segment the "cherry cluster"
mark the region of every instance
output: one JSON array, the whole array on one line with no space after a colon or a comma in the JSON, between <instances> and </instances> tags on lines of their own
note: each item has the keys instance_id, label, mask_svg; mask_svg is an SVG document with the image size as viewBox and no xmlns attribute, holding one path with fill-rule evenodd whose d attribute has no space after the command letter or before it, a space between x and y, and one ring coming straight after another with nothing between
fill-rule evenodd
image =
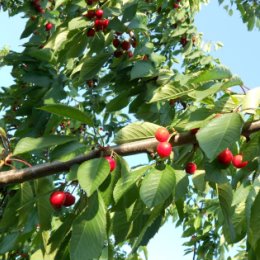
<instances>
[{"instance_id":1,"label":"cherry cluster","mask_svg":"<svg viewBox=\"0 0 260 260\"><path fill-rule=\"evenodd\" d=\"M97 0L86 0L87 5L92 5L96 3L97 2L99 1Z\"/></svg>"},{"instance_id":2,"label":"cherry cluster","mask_svg":"<svg viewBox=\"0 0 260 260\"><path fill-rule=\"evenodd\" d=\"M94 27L88 29L87 31L87 35L88 37L92 37L95 35L96 31L104 31L108 26L110 21L108 20L110 19L103 19L104 11L101 9L97 9L95 10L88 10L88 11L84 16L89 19L92 20L94 20Z\"/></svg>"},{"instance_id":3,"label":"cherry cluster","mask_svg":"<svg viewBox=\"0 0 260 260\"><path fill-rule=\"evenodd\" d=\"M58 191L53 191L50 197L50 202L52 206L56 209L60 209L62 206L67 207L68 207L74 204L75 202L75 198L70 192Z\"/></svg>"},{"instance_id":4,"label":"cherry cluster","mask_svg":"<svg viewBox=\"0 0 260 260\"><path fill-rule=\"evenodd\" d=\"M247 166L248 162L249 161L243 161L243 156L240 154L234 156L231 151L227 148L219 154L217 158L220 163L227 166L231 164L232 163L234 167L239 168L243 168Z\"/></svg>"},{"instance_id":5,"label":"cherry cluster","mask_svg":"<svg viewBox=\"0 0 260 260\"><path fill-rule=\"evenodd\" d=\"M113 46L118 49L114 52L114 57L119 58L125 53L127 53L128 57L131 58L133 57L133 52L130 50L132 45L133 48L136 48L137 44L137 42L135 38L133 37L131 37L131 39L127 41L127 40L122 39L118 38L123 34L119 32L117 32L114 39L113 40Z\"/></svg>"},{"instance_id":6,"label":"cherry cluster","mask_svg":"<svg viewBox=\"0 0 260 260\"><path fill-rule=\"evenodd\" d=\"M166 128L162 127L161 127L157 129L155 133L155 137L159 142L159 144L157 146L157 151L158 155L162 158L166 158L166 157L170 156L170 155L172 151L172 147L171 143L168 142L168 140L170 136L170 134Z\"/></svg>"},{"instance_id":7,"label":"cherry cluster","mask_svg":"<svg viewBox=\"0 0 260 260\"><path fill-rule=\"evenodd\" d=\"M33 0L32 3L32 4L36 11L37 11L42 14L45 13L45 10L41 7L40 0Z\"/></svg>"}]
</instances>

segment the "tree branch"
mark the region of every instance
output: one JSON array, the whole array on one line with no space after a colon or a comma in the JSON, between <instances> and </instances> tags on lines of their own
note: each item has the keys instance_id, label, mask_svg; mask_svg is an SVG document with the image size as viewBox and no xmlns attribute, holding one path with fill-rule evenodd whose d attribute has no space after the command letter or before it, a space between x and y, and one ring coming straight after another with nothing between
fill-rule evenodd
<instances>
[{"instance_id":1,"label":"tree branch","mask_svg":"<svg viewBox=\"0 0 260 260\"><path fill-rule=\"evenodd\" d=\"M21 183L26 181L43 177L62 172L68 171L72 165L79 164L85 161L100 157L106 155L110 154L109 151L103 151L101 149L97 150L94 150L85 155L81 155L74 158L66 162L62 162L56 161L18 170L14 170L4 171L0 172L0 187L8 184L15 183ZM149 139L128 143L111 147L110 150L112 150L116 153L122 156L137 154L142 153L148 153L155 152L158 141L154 138L149 138ZM193 144L197 143L195 135L189 132L185 133L178 134L172 137L170 141L173 146L178 146L188 144ZM243 130L242 134L246 136L252 133L260 130L260 121L256 121L246 126Z\"/></svg>"}]
</instances>

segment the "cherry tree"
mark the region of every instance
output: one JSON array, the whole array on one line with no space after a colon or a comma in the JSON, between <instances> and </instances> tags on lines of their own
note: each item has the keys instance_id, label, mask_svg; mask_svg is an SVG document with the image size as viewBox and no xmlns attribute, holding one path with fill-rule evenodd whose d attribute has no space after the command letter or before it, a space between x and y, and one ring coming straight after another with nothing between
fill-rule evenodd
<instances>
[{"instance_id":1,"label":"cherry tree","mask_svg":"<svg viewBox=\"0 0 260 260\"><path fill-rule=\"evenodd\" d=\"M0 123L1 148L0 197L0 259L58 260L101 259L129 260L148 259L147 244L169 218L184 229L182 236L186 238L184 253L193 255L193 259L202 260L227 259L226 253L231 246L240 247L234 260L260 260L260 254L260 131L259 88L248 89L241 79L201 47L202 37L194 24L194 18L204 1L173 0L141 1L51 0L15 1L1 0L1 8L11 16L21 13L27 21L20 38L27 40L21 53L6 49L0 50L0 66L11 66L14 84L1 89L0 106L3 113ZM260 26L260 9L258 1L237 1L226 2L225 7L231 14L234 7L238 9L244 22L249 30ZM136 155L136 166L129 167L125 155ZM147 162L143 162L138 156L143 153L147 154Z\"/></svg>"}]
</instances>

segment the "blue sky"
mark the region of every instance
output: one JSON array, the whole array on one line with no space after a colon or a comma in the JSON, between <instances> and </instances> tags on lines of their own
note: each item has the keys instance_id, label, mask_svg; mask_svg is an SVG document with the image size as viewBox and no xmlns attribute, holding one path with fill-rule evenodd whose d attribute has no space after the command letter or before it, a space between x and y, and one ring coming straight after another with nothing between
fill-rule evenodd
<instances>
[{"instance_id":1,"label":"blue sky","mask_svg":"<svg viewBox=\"0 0 260 260\"><path fill-rule=\"evenodd\" d=\"M256 30L248 33L246 26L242 22L237 11L231 18L223 8L218 6L217 1L214 1L207 6L203 6L201 11L196 18L196 23L200 32L203 32L205 41L210 41L215 42L220 41L224 43L224 47L212 54L221 60L223 64L230 68L232 72L239 75L242 79L247 87L253 88L260 85L260 53L259 49L260 43L260 32ZM184 249L181 244L186 240L181 238L181 228L176 228L170 221L162 227L160 231L150 242L148 246L149 254L149 260L171 260L175 259L182 260L190 260L193 256L183 256ZM0 37L0 48L7 44L12 50L20 51L22 42L18 39L24 27L24 22L20 17L8 18L7 14L0 12L0 30L2 33ZM9 68L0 68L0 86L9 86L12 82ZM137 160L129 159L130 165Z\"/></svg>"}]
</instances>

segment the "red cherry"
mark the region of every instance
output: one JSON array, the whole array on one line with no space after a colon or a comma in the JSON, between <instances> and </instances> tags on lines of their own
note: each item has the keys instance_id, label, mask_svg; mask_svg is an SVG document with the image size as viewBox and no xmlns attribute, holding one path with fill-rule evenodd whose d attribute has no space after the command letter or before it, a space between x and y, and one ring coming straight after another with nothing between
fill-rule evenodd
<instances>
[{"instance_id":1,"label":"red cherry","mask_svg":"<svg viewBox=\"0 0 260 260\"><path fill-rule=\"evenodd\" d=\"M119 47L121 43L119 39L115 38L113 41L113 45L115 48Z\"/></svg>"},{"instance_id":2,"label":"red cherry","mask_svg":"<svg viewBox=\"0 0 260 260\"><path fill-rule=\"evenodd\" d=\"M199 130L201 128L194 128L189 131L193 134L196 134Z\"/></svg>"},{"instance_id":3,"label":"red cherry","mask_svg":"<svg viewBox=\"0 0 260 260\"><path fill-rule=\"evenodd\" d=\"M42 14L46 12L45 11L41 6L37 6L35 7L38 12Z\"/></svg>"},{"instance_id":4,"label":"red cherry","mask_svg":"<svg viewBox=\"0 0 260 260\"><path fill-rule=\"evenodd\" d=\"M58 209L62 207L64 203L66 196L64 192L62 191L56 191L52 193L50 197L50 202L53 207Z\"/></svg>"},{"instance_id":5,"label":"red cherry","mask_svg":"<svg viewBox=\"0 0 260 260\"><path fill-rule=\"evenodd\" d=\"M183 36L180 41L180 43L182 44L183 48L187 43L188 42L186 37L184 36Z\"/></svg>"},{"instance_id":6,"label":"red cherry","mask_svg":"<svg viewBox=\"0 0 260 260\"><path fill-rule=\"evenodd\" d=\"M101 19L103 17L104 11L101 9L97 9L95 12L95 16L99 19Z\"/></svg>"},{"instance_id":7,"label":"red cherry","mask_svg":"<svg viewBox=\"0 0 260 260\"><path fill-rule=\"evenodd\" d=\"M135 48L137 47L137 43L136 39L133 39L131 42L132 47Z\"/></svg>"},{"instance_id":8,"label":"red cherry","mask_svg":"<svg viewBox=\"0 0 260 260\"><path fill-rule=\"evenodd\" d=\"M178 9L180 7L179 4L175 3L174 2L173 7L174 9Z\"/></svg>"},{"instance_id":9,"label":"red cherry","mask_svg":"<svg viewBox=\"0 0 260 260\"><path fill-rule=\"evenodd\" d=\"M69 192L65 192L65 200L63 204L65 207L68 207L74 204L75 202L75 197Z\"/></svg>"},{"instance_id":10,"label":"red cherry","mask_svg":"<svg viewBox=\"0 0 260 260\"><path fill-rule=\"evenodd\" d=\"M243 163L243 156L239 154L240 155L236 155L233 157L232 164L237 168L244 168L246 165L247 167L248 161L244 161Z\"/></svg>"},{"instance_id":11,"label":"red cherry","mask_svg":"<svg viewBox=\"0 0 260 260\"><path fill-rule=\"evenodd\" d=\"M160 142L166 142L168 139L170 135L167 129L163 127L159 127L156 131L155 134L155 138Z\"/></svg>"},{"instance_id":12,"label":"red cherry","mask_svg":"<svg viewBox=\"0 0 260 260\"><path fill-rule=\"evenodd\" d=\"M115 51L114 53L114 57L119 58L123 55L123 52L121 51Z\"/></svg>"},{"instance_id":13,"label":"red cherry","mask_svg":"<svg viewBox=\"0 0 260 260\"><path fill-rule=\"evenodd\" d=\"M171 154L172 150L172 145L170 143L166 142L160 142L157 147L157 152L161 158L167 157Z\"/></svg>"},{"instance_id":14,"label":"red cherry","mask_svg":"<svg viewBox=\"0 0 260 260\"><path fill-rule=\"evenodd\" d=\"M89 28L87 32L87 36L89 37L93 37L95 34L95 30L93 28Z\"/></svg>"},{"instance_id":15,"label":"red cherry","mask_svg":"<svg viewBox=\"0 0 260 260\"><path fill-rule=\"evenodd\" d=\"M90 19L94 18L95 16L95 10L88 10L87 14L85 16Z\"/></svg>"},{"instance_id":16,"label":"red cherry","mask_svg":"<svg viewBox=\"0 0 260 260\"><path fill-rule=\"evenodd\" d=\"M87 5L92 5L93 4L93 0L87 0Z\"/></svg>"},{"instance_id":17,"label":"red cherry","mask_svg":"<svg viewBox=\"0 0 260 260\"><path fill-rule=\"evenodd\" d=\"M103 21L98 19L96 19L94 23L95 29L98 31L103 29Z\"/></svg>"},{"instance_id":18,"label":"red cherry","mask_svg":"<svg viewBox=\"0 0 260 260\"><path fill-rule=\"evenodd\" d=\"M195 163L191 162L190 162L186 164L185 171L189 174L194 174L197 169L197 165Z\"/></svg>"},{"instance_id":19,"label":"red cherry","mask_svg":"<svg viewBox=\"0 0 260 260\"><path fill-rule=\"evenodd\" d=\"M129 42L127 41L123 41L121 45L123 50L129 50L131 46Z\"/></svg>"},{"instance_id":20,"label":"red cherry","mask_svg":"<svg viewBox=\"0 0 260 260\"><path fill-rule=\"evenodd\" d=\"M108 162L110 166L110 172L112 172L116 167L116 161L110 156L106 156L105 158Z\"/></svg>"},{"instance_id":21,"label":"red cherry","mask_svg":"<svg viewBox=\"0 0 260 260\"><path fill-rule=\"evenodd\" d=\"M49 22L47 23L46 23L45 27L46 31L50 31L53 27L53 24Z\"/></svg>"},{"instance_id":22,"label":"red cherry","mask_svg":"<svg viewBox=\"0 0 260 260\"><path fill-rule=\"evenodd\" d=\"M106 19L104 19L103 22L103 29L106 29L108 27L110 20Z\"/></svg>"},{"instance_id":23,"label":"red cherry","mask_svg":"<svg viewBox=\"0 0 260 260\"><path fill-rule=\"evenodd\" d=\"M128 51L127 53L129 58L132 58L134 56L132 51Z\"/></svg>"},{"instance_id":24,"label":"red cherry","mask_svg":"<svg viewBox=\"0 0 260 260\"><path fill-rule=\"evenodd\" d=\"M217 156L219 162L223 164L228 165L232 162L233 156L232 152L227 148L219 154L218 157Z\"/></svg>"}]
</instances>

